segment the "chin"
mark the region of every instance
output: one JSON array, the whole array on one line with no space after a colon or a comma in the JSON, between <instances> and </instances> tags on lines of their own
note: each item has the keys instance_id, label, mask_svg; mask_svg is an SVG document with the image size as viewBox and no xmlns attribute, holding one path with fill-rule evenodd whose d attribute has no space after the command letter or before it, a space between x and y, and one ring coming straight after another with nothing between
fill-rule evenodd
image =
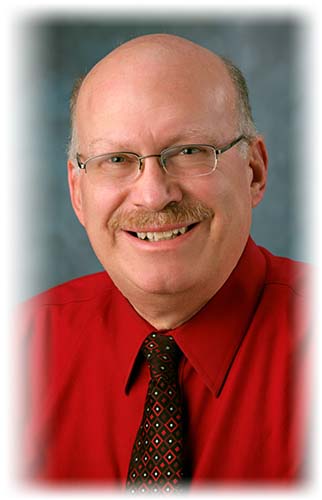
<instances>
[{"instance_id":1,"label":"chin","mask_svg":"<svg viewBox=\"0 0 322 500\"><path fill-rule=\"evenodd\" d=\"M127 296L128 290L131 294L135 293L135 289L139 293L155 295L171 295L183 292L190 288L192 284L188 274L182 275L178 273L157 271L152 272L144 271L131 273L124 270L123 274L118 274L118 276L111 277L120 290Z\"/></svg>"},{"instance_id":2,"label":"chin","mask_svg":"<svg viewBox=\"0 0 322 500\"><path fill-rule=\"evenodd\" d=\"M153 277L151 276L143 280L141 275L138 279L133 279L133 283L143 292L158 295L165 295L183 292L192 285L186 282L188 281L172 276L170 280L165 275Z\"/></svg>"}]
</instances>

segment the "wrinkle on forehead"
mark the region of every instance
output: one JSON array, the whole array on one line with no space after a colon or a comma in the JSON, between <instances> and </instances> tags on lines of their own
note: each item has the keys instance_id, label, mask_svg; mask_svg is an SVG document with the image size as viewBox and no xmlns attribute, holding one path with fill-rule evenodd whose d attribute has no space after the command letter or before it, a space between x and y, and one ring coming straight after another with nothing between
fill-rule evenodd
<instances>
[{"instance_id":1,"label":"wrinkle on forehead","mask_svg":"<svg viewBox=\"0 0 322 500\"><path fill-rule=\"evenodd\" d=\"M193 127L182 128L178 133L171 135L167 135L167 143L162 146L164 148L176 145L194 143L198 140L198 144L202 141L217 147L221 145L216 143L216 137L204 127L193 126ZM132 151L133 147L133 142L132 138L127 139L125 136L121 139L117 135L114 139L113 134L109 134L108 137L99 137L89 141L88 146L88 153L94 155L99 150L107 152L126 151L140 153L140 151Z\"/></svg>"}]
</instances>

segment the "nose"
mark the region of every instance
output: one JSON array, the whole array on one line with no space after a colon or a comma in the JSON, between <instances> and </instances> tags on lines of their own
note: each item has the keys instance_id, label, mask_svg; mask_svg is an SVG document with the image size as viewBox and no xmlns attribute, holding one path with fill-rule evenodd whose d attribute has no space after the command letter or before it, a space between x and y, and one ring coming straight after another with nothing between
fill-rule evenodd
<instances>
[{"instance_id":1,"label":"nose","mask_svg":"<svg viewBox=\"0 0 322 500\"><path fill-rule=\"evenodd\" d=\"M141 159L141 172L139 176L134 182L131 187L131 194L132 202L138 207L145 208L156 211L162 210L164 208L171 202L181 202L183 195L180 185L179 180L168 175L164 170L157 155L150 155Z\"/></svg>"}]
</instances>

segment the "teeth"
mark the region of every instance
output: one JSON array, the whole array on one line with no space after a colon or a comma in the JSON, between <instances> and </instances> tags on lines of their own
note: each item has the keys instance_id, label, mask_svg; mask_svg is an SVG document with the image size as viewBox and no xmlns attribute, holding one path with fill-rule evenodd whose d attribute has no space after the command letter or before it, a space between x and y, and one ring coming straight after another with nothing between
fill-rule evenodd
<instances>
[{"instance_id":1,"label":"teeth","mask_svg":"<svg viewBox=\"0 0 322 500\"><path fill-rule=\"evenodd\" d=\"M141 239L145 239L147 234L148 233L140 232L138 233L136 233L138 238Z\"/></svg>"},{"instance_id":2,"label":"teeth","mask_svg":"<svg viewBox=\"0 0 322 500\"><path fill-rule=\"evenodd\" d=\"M188 226L176 229L170 231L160 232L138 232L136 233L138 238L142 240L146 239L150 241L154 241L169 240L174 238L178 236L178 234L183 234L188 230Z\"/></svg>"}]
</instances>

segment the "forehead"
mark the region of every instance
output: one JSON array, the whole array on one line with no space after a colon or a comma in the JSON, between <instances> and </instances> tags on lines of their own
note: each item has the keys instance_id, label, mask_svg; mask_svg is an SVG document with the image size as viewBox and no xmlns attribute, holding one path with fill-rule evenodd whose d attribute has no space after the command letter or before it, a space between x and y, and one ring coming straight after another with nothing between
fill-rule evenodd
<instances>
[{"instance_id":1,"label":"forehead","mask_svg":"<svg viewBox=\"0 0 322 500\"><path fill-rule=\"evenodd\" d=\"M211 122L215 128L219 122L221 128L235 121L235 90L224 64L218 58L212 59L208 55L196 58L196 54L184 53L173 53L153 51L150 49L130 54L126 51L99 64L85 80L79 95L76 111L76 123L80 140L92 145L106 136L115 136L118 140L120 133L125 137L142 135L148 133L156 135L168 133L169 138L179 129L186 135L201 134L207 131Z\"/></svg>"}]
</instances>

